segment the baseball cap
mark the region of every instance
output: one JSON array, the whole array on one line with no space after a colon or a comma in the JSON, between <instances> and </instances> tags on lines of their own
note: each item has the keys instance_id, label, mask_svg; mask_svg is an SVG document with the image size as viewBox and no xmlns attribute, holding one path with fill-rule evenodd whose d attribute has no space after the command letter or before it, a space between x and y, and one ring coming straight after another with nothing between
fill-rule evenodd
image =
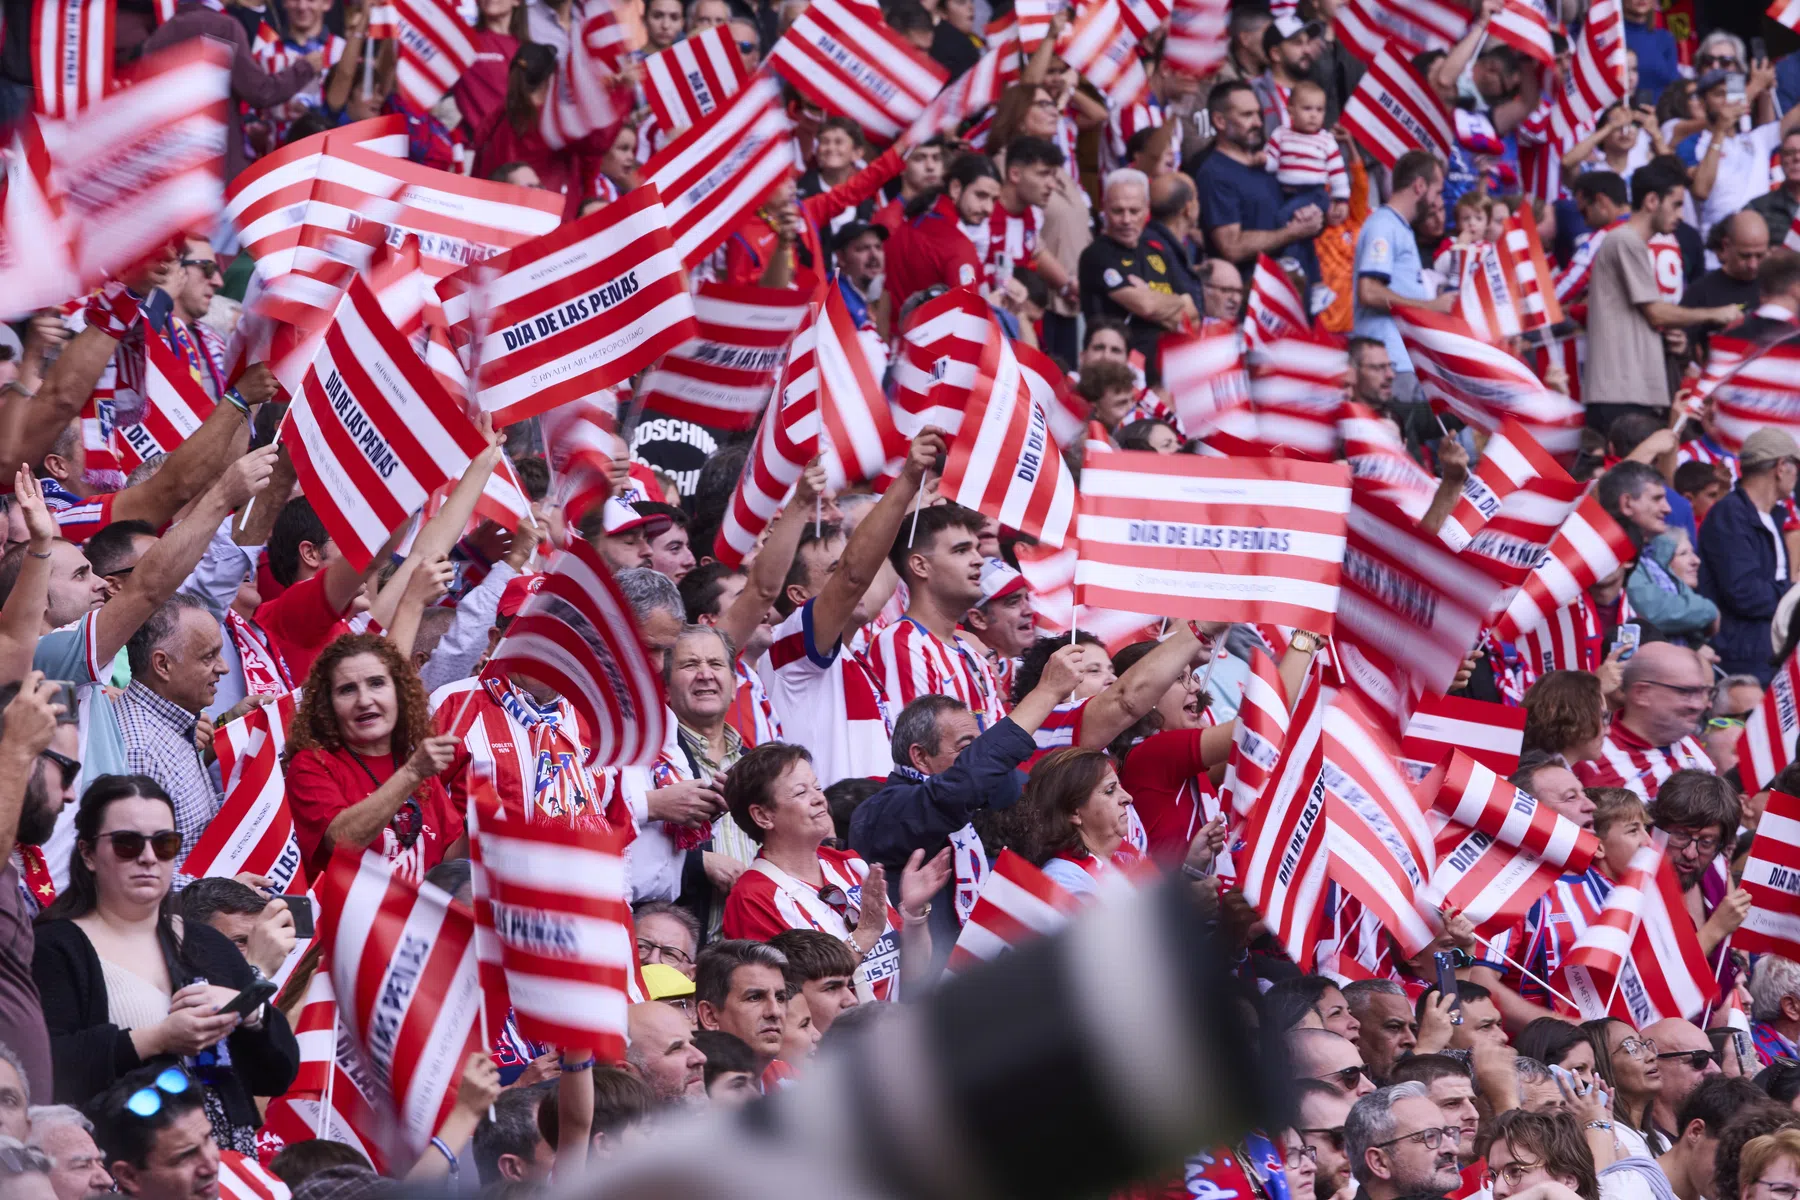
<instances>
[{"instance_id":1,"label":"baseball cap","mask_svg":"<svg viewBox=\"0 0 1800 1200\"><path fill-rule=\"evenodd\" d=\"M1700 74L1696 81L1695 88L1695 95L1702 95L1716 87L1723 85L1730 80L1732 73L1722 69L1710 69Z\"/></svg>"},{"instance_id":2,"label":"baseball cap","mask_svg":"<svg viewBox=\"0 0 1800 1200\"><path fill-rule=\"evenodd\" d=\"M548 576L546 572L517 575L506 583L497 606L497 616L507 618L516 616L529 597L537 593L543 586Z\"/></svg>"},{"instance_id":3,"label":"baseball cap","mask_svg":"<svg viewBox=\"0 0 1800 1200\"><path fill-rule=\"evenodd\" d=\"M889 236L889 231L884 225L859 221L852 221L839 230L833 242L833 253L841 253L843 249L865 233L874 232L880 241L885 242Z\"/></svg>"},{"instance_id":4,"label":"baseball cap","mask_svg":"<svg viewBox=\"0 0 1800 1200\"><path fill-rule=\"evenodd\" d=\"M641 965L640 969L650 1000L665 1000L694 994L695 983L672 966L665 963L652 963Z\"/></svg>"},{"instance_id":5,"label":"baseball cap","mask_svg":"<svg viewBox=\"0 0 1800 1200\"><path fill-rule=\"evenodd\" d=\"M1765 427L1752 432L1743 442L1739 456L1741 465L1746 466L1777 461L1788 458L1800 459L1800 447L1791 434L1781 428Z\"/></svg>"},{"instance_id":6,"label":"baseball cap","mask_svg":"<svg viewBox=\"0 0 1800 1200\"><path fill-rule=\"evenodd\" d=\"M606 500L603 509L603 532L605 536L614 536L641 529L648 536L653 536L667 529L670 523L668 517L657 514L645 515L624 501L614 497Z\"/></svg>"},{"instance_id":7,"label":"baseball cap","mask_svg":"<svg viewBox=\"0 0 1800 1200\"><path fill-rule=\"evenodd\" d=\"M1293 15L1284 15L1275 18L1265 30L1263 37L1263 47L1265 52L1280 43L1302 35L1316 38L1323 34L1323 25L1318 22L1306 22Z\"/></svg>"},{"instance_id":8,"label":"baseball cap","mask_svg":"<svg viewBox=\"0 0 1800 1200\"><path fill-rule=\"evenodd\" d=\"M1013 594L1026 586L1023 575L1000 559L990 557L983 561L980 574L980 596L979 605Z\"/></svg>"}]
</instances>

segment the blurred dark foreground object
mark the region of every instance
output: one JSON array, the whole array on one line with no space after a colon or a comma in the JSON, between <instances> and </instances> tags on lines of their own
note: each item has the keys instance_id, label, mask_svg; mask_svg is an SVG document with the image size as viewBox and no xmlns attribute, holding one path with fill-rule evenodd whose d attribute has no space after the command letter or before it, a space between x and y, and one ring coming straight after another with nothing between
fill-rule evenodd
<instances>
[{"instance_id":1,"label":"blurred dark foreground object","mask_svg":"<svg viewBox=\"0 0 1800 1200\"><path fill-rule=\"evenodd\" d=\"M739 1114L711 1114L661 1126L649 1144L609 1160L589 1177L554 1189L553 1200L985 1200L1009 1197L1055 1200L1104 1195L1134 1180L1169 1173L1199 1150L1234 1141L1252 1127L1277 1125L1286 1106L1284 1064L1262 1060L1261 1043L1236 1004L1226 951L1212 937L1185 881L1172 880L1156 888L1112 898L1084 913L1069 929L945 983L917 1003L896 1005L818 1063L801 1084Z\"/></svg>"}]
</instances>

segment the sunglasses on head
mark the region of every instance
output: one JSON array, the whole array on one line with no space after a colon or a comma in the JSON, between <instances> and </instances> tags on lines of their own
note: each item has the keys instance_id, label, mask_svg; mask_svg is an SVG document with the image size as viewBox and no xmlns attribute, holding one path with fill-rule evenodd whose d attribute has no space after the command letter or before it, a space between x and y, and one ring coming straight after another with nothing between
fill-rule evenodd
<instances>
[{"instance_id":1,"label":"sunglasses on head","mask_svg":"<svg viewBox=\"0 0 1800 1200\"><path fill-rule=\"evenodd\" d=\"M166 862L174 859L181 849L182 837L177 830L165 830L149 835L137 831L126 830L100 834L96 840L110 842L115 855L122 861L134 860L140 857L146 845L150 846L158 860Z\"/></svg>"},{"instance_id":2,"label":"sunglasses on head","mask_svg":"<svg viewBox=\"0 0 1800 1200\"><path fill-rule=\"evenodd\" d=\"M82 767L81 762L53 750L46 749L41 751L39 757L46 759L60 769L64 790L73 787Z\"/></svg>"},{"instance_id":3,"label":"sunglasses on head","mask_svg":"<svg viewBox=\"0 0 1800 1200\"><path fill-rule=\"evenodd\" d=\"M1718 1052L1706 1050L1683 1051L1658 1053L1655 1057L1659 1061L1684 1060L1691 1070L1702 1071L1708 1063L1716 1063L1719 1057Z\"/></svg>"},{"instance_id":4,"label":"sunglasses on head","mask_svg":"<svg viewBox=\"0 0 1800 1200\"><path fill-rule=\"evenodd\" d=\"M138 1117L148 1119L163 1108L163 1095L176 1096L185 1093L190 1086L190 1078L181 1068L171 1066L157 1075L150 1085L131 1094L125 1102L125 1109Z\"/></svg>"}]
</instances>

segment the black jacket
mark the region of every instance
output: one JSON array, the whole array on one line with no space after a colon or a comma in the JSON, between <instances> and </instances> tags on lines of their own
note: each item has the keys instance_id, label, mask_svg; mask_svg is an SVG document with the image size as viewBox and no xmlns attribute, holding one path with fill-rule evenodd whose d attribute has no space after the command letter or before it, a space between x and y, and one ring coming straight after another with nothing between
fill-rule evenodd
<instances>
[{"instance_id":1,"label":"black jacket","mask_svg":"<svg viewBox=\"0 0 1800 1200\"><path fill-rule=\"evenodd\" d=\"M1720 625L1712 643L1720 655L1720 668L1729 673L1753 673L1766 685L1772 677L1771 619L1789 581L1776 575L1778 557L1775 536L1769 532L1752 502L1740 485L1714 505L1699 528L1699 591L1720 608Z\"/></svg>"},{"instance_id":2,"label":"black jacket","mask_svg":"<svg viewBox=\"0 0 1800 1200\"><path fill-rule=\"evenodd\" d=\"M70 919L40 922L35 928L33 974L41 994L54 1062L55 1102L81 1106L124 1075L144 1064L133 1045L129 1030L110 1024L107 993L101 963L87 935ZM285 1016L271 1004L264 1007L262 1030L239 1030L227 1039L233 1070L212 1084L234 1126L257 1127L262 1123L251 1096L277 1096L288 1090L298 1071L299 1047ZM250 967L230 939L206 924L185 922L181 957L188 976L174 981L177 990L196 978L236 990L249 985L253 978Z\"/></svg>"},{"instance_id":3,"label":"black jacket","mask_svg":"<svg viewBox=\"0 0 1800 1200\"><path fill-rule=\"evenodd\" d=\"M964 827L982 808L1009 809L1021 797L1024 777L1017 769L1037 751L1033 738L1007 717L972 741L943 774L921 778L916 772L896 770L879 790L854 810L849 831L852 848L868 862L882 864L887 870L891 896L897 896L901 870L915 850L923 850L928 858L947 845L949 836ZM940 962L947 956L960 928L954 913L954 879L934 900L930 921L934 959Z\"/></svg>"}]
</instances>

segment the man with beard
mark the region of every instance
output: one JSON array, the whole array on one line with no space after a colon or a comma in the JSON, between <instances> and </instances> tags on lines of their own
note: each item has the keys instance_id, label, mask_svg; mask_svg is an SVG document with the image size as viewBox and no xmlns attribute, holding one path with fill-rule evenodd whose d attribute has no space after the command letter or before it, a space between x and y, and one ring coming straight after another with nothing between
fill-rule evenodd
<instances>
[{"instance_id":1,"label":"man with beard","mask_svg":"<svg viewBox=\"0 0 1800 1200\"><path fill-rule=\"evenodd\" d=\"M628 1010L628 1044L625 1069L648 1085L660 1103L666 1105L699 1103L705 1098L704 1072L707 1057L694 1043L694 1029L682 1012L671 1005L656 1000L631 1005Z\"/></svg>"},{"instance_id":2,"label":"man with beard","mask_svg":"<svg viewBox=\"0 0 1800 1200\"><path fill-rule=\"evenodd\" d=\"M1447 313L1455 301L1455 292L1434 298L1423 277L1423 264L1413 225L1423 216L1442 215L1444 173L1442 165L1429 151L1415 150L1400 157L1392 173L1392 192L1387 202L1366 219L1357 237L1354 267L1354 335L1382 341L1396 374L1392 393L1402 419L1418 398L1417 377L1390 310L1396 304L1407 304Z\"/></svg>"},{"instance_id":3,"label":"man with beard","mask_svg":"<svg viewBox=\"0 0 1800 1200\"><path fill-rule=\"evenodd\" d=\"M949 167L943 189L922 195L908 204L902 224L893 234L887 256L887 290L897 311L915 293L939 283L951 288L980 284L983 274L980 252L968 232L974 228L986 232L1001 191L1001 181L992 160L976 152L960 155Z\"/></svg>"},{"instance_id":4,"label":"man with beard","mask_svg":"<svg viewBox=\"0 0 1800 1200\"><path fill-rule=\"evenodd\" d=\"M1267 61L1265 72L1251 81L1261 109L1264 134L1289 122L1287 97L1294 87L1308 77L1316 60L1324 27L1316 22L1306 22L1293 15L1277 16L1263 34L1263 45Z\"/></svg>"},{"instance_id":5,"label":"man with beard","mask_svg":"<svg viewBox=\"0 0 1800 1200\"><path fill-rule=\"evenodd\" d=\"M1323 228L1324 212L1314 204L1299 208L1285 224L1278 224L1283 201L1280 184L1256 159L1265 142L1263 119L1255 91L1248 82L1229 82L1216 85L1208 100L1209 117L1216 134L1213 151L1189 173L1195 180L1199 193L1202 226L1215 252L1236 265L1247 284L1259 255L1291 255L1299 259L1311 278L1317 274L1317 265L1311 241Z\"/></svg>"},{"instance_id":6,"label":"man with beard","mask_svg":"<svg viewBox=\"0 0 1800 1200\"><path fill-rule=\"evenodd\" d=\"M1445 1054L1425 1054L1412 1057L1399 1064L1394 1073L1396 1084L1414 1082L1425 1086L1427 1097L1438 1109L1444 1125L1458 1129L1458 1141L1447 1149L1453 1151L1459 1164L1465 1166L1475 1158L1474 1148L1481 1117L1476 1100L1477 1094L1471 1068L1458 1059ZM1501 1109L1517 1106L1516 1088L1509 1063L1506 1084L1512 1095L1505 1097L1510 1103L1495 1105Z\"/></svg>"},{"instance_id":7,"label":"man with beard","mask_svg":"<svg viewBox=\"0 0 1800 1200\"><path fill-rule=\"evenodd\" d=\"M1396 1062L1414 1052L1418 1035L1413 1005L1402 986L1393 980L1371 979L1353 981L1345 985L1343 994L1359 1027L1357 1047L1372 1075L1382 1083L1389 1082Z\"/></svg>"},{"instance_id":8,"label":"man with beard","mask_svg":"<svg viewBox=\"0 0 1800 1200\"><path fill-rule=\"evenodd\" d=\"M1330 1084L1307 1078L1296 1083L1298 1120L1294 1129L1313 1150L1317 1168L1314 1182L1315 1200L1329 1200L1350 1184L1353 1169L1345 1148L1345 1124L1353 1103L1352 1099ZM1304 1196L1293 1200L1307 1200Z\"/></svg>"},{"instance_id":9,"label":"man with beard","mask_svg":"<svg viewBox=\"0 0 1800 1200\"><path fill-rule=\"evenodd\" d=\"M1429 1100L1426 1085L1413 1082L1382 1088L1361 1098L1350 1111L1345 1125L1345 1141L1354 1174L1368 1200L1398 1200L1402 1197L1442 1196L1460 1185L1457 1152L1460 1128L1447 1122L1438 1105Z\"/></svg>"},{"instance_id":10,"label":"man with beard","mask_svg":"<svg viewBox=\"0 0 1800 1200\"><path fill-rule=\"evenodd\" d=\"M34 955L33 919L54 894L38 846L49 839L62 808L75 799L79 726L58 721L65 709L57 702L59 685L45 682L40 672L30 671L22 683L0 688L0 863L0 996L0 1029L6 1029L6 1043L20 1056L30 1093L47 1098L54 1092L49 1038L31 968ZM30 875L29 894L24 880Z\"/></svg>"}]
</instances>

